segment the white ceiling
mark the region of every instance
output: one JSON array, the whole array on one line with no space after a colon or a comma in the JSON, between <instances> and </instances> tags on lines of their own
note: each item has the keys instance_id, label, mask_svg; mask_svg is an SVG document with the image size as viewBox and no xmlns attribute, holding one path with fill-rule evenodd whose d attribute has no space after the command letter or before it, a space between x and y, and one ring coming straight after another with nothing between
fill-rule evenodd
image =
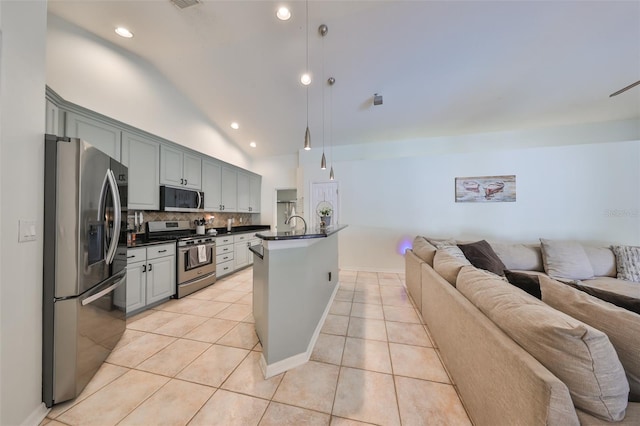
<instances>
[{"instance_id":1,"label":"white ceiling","mask_svg":"<svg viewBox=\"0 0 640 426\"><path fill-rule=\"evenodd\" d=\"M640 79L640 1L324 1L309 1L309 61L314 80L309 89L309 119L313 147L322 146L323 136L326 144L353 144L543 127L566 124L640 118L640 86L611 99L607 95ZM296 153L302 146L306 120L306 92L298 78L305 68L305 3L301 1L207 1L182 11L167 0L118 1L114 0L48 0L50 12L132 52L152 63L248 155L255 157ZM292 9L292 19L284 22L275 18L275 10L284 3ZM132 39L122 39L113 32L117 25L127 26L136 36ZM316 30L322 22L330 28L324 40ZM383 95L384 105L372 106L374 92ZM325 80L332 75L337 83L330 89ZM238 131L228 127L233 120L241 123ZM255 141L259 147L251 149L248 142Z\"/></svg>"}]
</instances>

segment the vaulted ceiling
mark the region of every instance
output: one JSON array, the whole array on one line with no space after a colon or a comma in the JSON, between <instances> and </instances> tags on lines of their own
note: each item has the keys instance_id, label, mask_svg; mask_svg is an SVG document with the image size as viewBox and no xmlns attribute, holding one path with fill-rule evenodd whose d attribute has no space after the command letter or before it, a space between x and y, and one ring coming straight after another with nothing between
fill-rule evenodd
<instances>
[{"instance_id":1,"label":"vaulted ceiling","mask_svg":"<svg viewBox=\"0 0 640 426\"><path fill-rule=\"evenodd\" d=\"M308 2L309 66L314 80L309 87L309 122L313 146L365 143L534 128L568 124L640 118L640 86L610 99L609 94L640 79L640 1L327 1ZM114 0L49 0L48 11L142 57L154 66L208 116L210 120L251 157L296 153L302 146L307 117L306 88L298 80L306 67L306 4L302 1L227 1L207 0L182 10L167 0L118 1ZM292 18L280 22L274 14L281 4L291 8ZM114 33L115 26L127 26L136 36L125 40ZM383 105L373 106L374 93L383 95ZM320 23L330 28L325 38L318 35ZM337 80L332 88L325 81L331 76ZM232 121L239 122L239 130L229 128Z\"/></svg>"}]
</instances>

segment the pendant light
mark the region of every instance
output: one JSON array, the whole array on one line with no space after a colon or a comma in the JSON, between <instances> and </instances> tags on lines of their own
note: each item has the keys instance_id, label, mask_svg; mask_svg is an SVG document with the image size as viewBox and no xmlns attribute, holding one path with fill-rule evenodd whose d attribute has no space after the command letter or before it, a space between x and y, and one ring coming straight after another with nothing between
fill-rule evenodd
<instances>
[{"instance_id":1,"label":"pendant light","mask_svg":"<svg viewBox=\"0 0 640 426\"><path fill-rule=\"evenodd\" d=\"M304 139L304 150L311 150L311 140L309 126L309 87L308 87L311 82L309 70L309 47L308 24L308 0L306 2L306 24L305 28L306 36L306 65L305 74L301 77L301 81L306 87L306 116L307 122Z\"/></svg>"},{"instance_id":2,"label":"pendant light","mask_svg":"<svg viewBox=\"0 0 640 426\"><path fill-rule=\"evenodd\" d=\"M323 86L322 93L322 117L323 133L322 135L323 149L321 161L321 169L326 170L325 141L325 91ZM318 29L319 33L323 39L322 42L322 78L324 79L325 75L324 52L324 38L328 32L328 28L326 24L321 24Z\"/></svg>"},{"instance_id":3,"label":"pendant light","mask_svg":"<svg viewBox=\"0 0 640 426\"><path fill-rule=\"evenodd\" d=\"M329 177L330 181L335 179L333 167L332 143L333 137L333 86L335 83L335 77L330 77L327 81L330 87L330 130L329 134L330 152L330 160L331 158L330 164L331 164Z\"/></svg>"}]
</instances>

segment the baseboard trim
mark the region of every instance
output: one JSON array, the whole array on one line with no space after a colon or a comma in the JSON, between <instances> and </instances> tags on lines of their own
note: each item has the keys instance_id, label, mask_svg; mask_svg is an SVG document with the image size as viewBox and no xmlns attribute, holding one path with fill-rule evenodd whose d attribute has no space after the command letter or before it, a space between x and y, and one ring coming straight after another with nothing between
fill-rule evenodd
<instances>
[{"instance_id":1,"label":"baseboard trim","mask_svg":"<svg viewBox=\"0 0 640 426\"><path fill-rule=\"evenodd\" d=\"M28 426L39 425L43 421L50 410L46 406L43 402L34 409L31 413L21 424L21 426Z\"/></svg>"},{"instance_id":2,"label":"baseboard trim","mask_svg":"<svg viewBox=\"0 0 640 426\"><path fill-rule=\"evenodd\" d=\"M292 356L271 364L267 364L262 352L259 362L260 367L266 379L274 376L301 365L309 361L312 352L331 307L336 294L339 287L339 283L337 283L329 300L321 318L311 338L306 351Z\"/></svg>"}]
</instances>

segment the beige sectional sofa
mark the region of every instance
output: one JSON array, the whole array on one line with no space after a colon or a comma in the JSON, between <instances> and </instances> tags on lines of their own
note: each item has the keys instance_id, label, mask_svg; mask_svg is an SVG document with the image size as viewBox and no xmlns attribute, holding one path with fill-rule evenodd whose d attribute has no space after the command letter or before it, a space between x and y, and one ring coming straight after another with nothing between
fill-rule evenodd
<instances>
[{"instance_id":1,"label":"beige sectional sofa","mask_svg":"<svg viewBox=\"0 0 640 426\"><path fill-rule=\"evenodd\" d=\"M438 250L423 237L417 237L412 248L405 253L407 290L426 323L444 362L455 383L472 420L477 425L601 425L605 424L640 425L640 401L638 397L640 354L640 333L632 339L625 339L625 334L640 330L640 315L601 301L547 277L540 246L492 243L491 246L507 268L541 275L542 302L510 284L503 278L476 268L442 250ZM595 277L582 283L640 298L640 283L632 283L616 279L615 257L609 249L585 248ZM593 379L591 385L605 387L611 398L599 398L588 395L590 384L580 376L577 386L571 379L573 366L585 361L579 357L584 345L588 351L603 351L597 368L606 371ZM565 354L549 353L546 336L558 334L547 330L547 322L562 323L559 334L566 333L576 346ZM623 316L624 327L593 327L580 321L602 316L616 319ZM630 401L623 400L629 393L629 381L634 395Z\"/></svg>"}]
</instances>

